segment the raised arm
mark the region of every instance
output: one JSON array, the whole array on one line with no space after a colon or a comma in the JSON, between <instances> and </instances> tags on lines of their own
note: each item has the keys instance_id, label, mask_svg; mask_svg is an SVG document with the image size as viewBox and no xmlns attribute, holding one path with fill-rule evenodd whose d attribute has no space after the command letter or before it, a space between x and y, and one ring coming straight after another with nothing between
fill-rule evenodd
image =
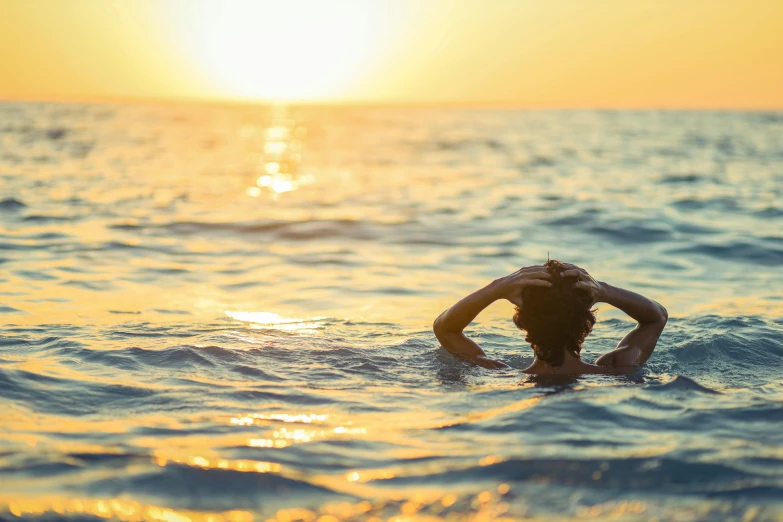
<instances>
[{"instance_id":1,"label":"raised arm","mask_svg":"<svg viewBox=\"0 0 783 522\"><path fill-rule=\"evenodd\" d=\"M637 326L619 342L615 350L602 356L595 363L599 365L616 366L641 365L649 359L666 324L668 317L667 310L660 304L637 293L597 281L584 270L575 266L563 275L578 277L580 281L574 285L584 288L591 292L596 303L605 302L621 310L637 322Z\"/></svg>"},{"instance_id":2,"label":"raised arm","mask_svg":"<svg viewBox=\"0 0 783 522\"><path fill-rule=\"evenodd\" d=\"M504 363L488 358L483 350L463 333L464 328L468 326L480 312L498 299L506 299L515 304L520 305L522 290L525 286L550 286L550 276L545 267L541 266L532 266L523 268L505 277L498 279L481 289L474 292L461 300L442 313L435 321L433 325L433 330L437 338L443 347L453 355L487 368L496 368L507 367Z\"/></svg>"}]
</instances>

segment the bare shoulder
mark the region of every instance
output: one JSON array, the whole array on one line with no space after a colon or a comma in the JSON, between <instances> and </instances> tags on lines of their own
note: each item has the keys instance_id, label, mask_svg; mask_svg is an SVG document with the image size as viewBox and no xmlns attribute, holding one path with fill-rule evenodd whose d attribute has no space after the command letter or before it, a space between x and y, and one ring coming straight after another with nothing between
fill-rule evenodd
<instances>
[{"instance_id":1,"label":"bare shoulder","mask_svg":"<svg viewBox=\"0 0 783 522\"><path fill-rule=\"evenodd\" d=\"M639 349L633 346L622 346L601 356L595 361L595 365L606 368L607 367L620 367L637 365L641 354Z\"/></svg>"}]
</instances>

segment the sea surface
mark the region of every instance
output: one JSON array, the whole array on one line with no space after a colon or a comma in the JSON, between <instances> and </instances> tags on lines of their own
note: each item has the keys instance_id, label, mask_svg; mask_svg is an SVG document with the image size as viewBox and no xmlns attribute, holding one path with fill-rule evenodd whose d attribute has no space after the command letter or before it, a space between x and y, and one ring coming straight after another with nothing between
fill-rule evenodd
<instances>
[{"instance_id":1,"label":"sea surface","mask_svg":"<svg viewBox=\"0 0 783 522\"><path fill-rule=\"evenodd\" d=\"M409 107L333 107L0 103L0 519L213 521L458 520L783 520L783 112L551 111ZM520 373L533 359L506 301L494 304L470 327L470 335L511 370L494 371L469 366L445 353L431 333L432 320L458 298L521 266L544 263L548 256L579 264L600 280L637 291L667 306L671 318L649 363L634 375L542 380ZM582 353L588 361L611 349L634 324L618 310L600 304L599 320Z\"/></svg>"}]
</instances>

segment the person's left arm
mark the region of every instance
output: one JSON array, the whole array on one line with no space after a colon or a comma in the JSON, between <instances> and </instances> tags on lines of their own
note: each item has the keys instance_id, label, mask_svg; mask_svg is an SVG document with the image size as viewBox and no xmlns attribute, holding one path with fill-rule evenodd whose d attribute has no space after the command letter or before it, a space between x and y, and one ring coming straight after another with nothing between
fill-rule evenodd
<instances>
[{"instance_id":1,"label":"person's left arm","mask_svg":"<svg viewBox=\"0 0 783 522\"><path fill-rule=\"evenodd\" d=\"M506 299L517 306L521 306L521 296L523 288L527 286L552 286L548 279L552 278L544 266L533 266L523 268L509 275L494 281L488 285L464 298L442 313L435 321L433 325L433 330L437 338L443 347L453 355L487 368L497 368L508 367L504 363L488 358L485 352L462 332L475 318L484 309L497 300Z\"/></svg>"}]
</instances>

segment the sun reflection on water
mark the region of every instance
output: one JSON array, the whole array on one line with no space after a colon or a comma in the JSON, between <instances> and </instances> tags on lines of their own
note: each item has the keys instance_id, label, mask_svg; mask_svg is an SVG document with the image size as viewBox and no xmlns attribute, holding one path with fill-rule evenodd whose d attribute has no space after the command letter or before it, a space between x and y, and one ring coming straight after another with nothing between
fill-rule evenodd
<instances>
[{"instance_id":1,"label":"sun reflection on water","mask_svg":"<svg viewBox=\"0 0 783 522\"><path fill-rule=\"evenodd\" d=\"M250 414L239 417L231 417L230 423L240 425L252 425L260 421L279 421L289 423L319 423L324 421L329 418L329 414L289 414L283 413L265 414Z\"/></svg>"},{"instance_id":2,"label":"sun reflection on water","mask_svg":"<svg viewBox=\"0 0 783 522\"><path fill-rule=\"evenodd\" d=\"M132 522L156 522L160 521L177 522L251 522L255 520L266 520L270 522L298 522L383 521L438 521L443 520L512 521L504 516L509 510L509 504L503 499L510 491L498 489L497 494L486 489L477 495L458 495L454 493L418 492L407 498L396 494L372 501L362 500L353 503L345 501L325 504L317 507L287 507L261 517L248 510L210 511L182 510L170 507L150 504L123 498L69 498L61 496L27 497L11 498L0 495L0 513L5 509L16 517L37 516L55 514L69 516L89 515L104 519L115 519ZM644 513L645 504L634 501L587 507L580 518L593 518L595 514Z\"/></svg>"},{"instance_id":3,"label":"sun reflection on water","mask_svg":"<svg viewBox=\"0 0 783 522\"><path fill-rule=\"evenodd\" d=\"M0 494L0 514L9 513L16 517L43 516L52 519L51 515L72 516L86 515L104 519L116 519L124 521L223 522L250 522L263 519L269 522L324 522L395 521L399 522L478 521L510 522L516 520L548 520L555 518L550 515L534 516L530 512L529 501L521 491L514 491L509 483L501 483L471 494L454 491L424 490L406 494L397 491L369 500L331 502L316 506L292 505L264 514L241 509L226 511L198 511L145 503L126 498L71 498L63 496L10 496ZM638 499L631 498L579 505L570 515L555 517L559 520L672 520L692 521L716 518L725 519L731 510L730 504L677 504L670 506L657 506ZM757 520L761 510L754 505L737 511L736 520ZM374 473L374 479L392 478L396 475L387 469ZM363 482L365 477L355 471L346 477L351 483Z\"/></svg>"},{"instance_id":4,"label":"sun reflection on water","mask_svg":"<svg viewBox=\"0 0 783 522\"><path fill-rule=\"evenodd\" d=\"M44 516L52 513L63 516L88 515L104 519L115 519L131 522L252 522L255 518L252 512L242 510L233 510L218 512L206 512L174 509L169 507L147 504L123 498L100 499L92 498L73 498L58 496L32 497L18 497L0 497L0 511L4 506L14 517Z\"/></svg>"},{"instance_id":5,"label":"sun reflection on water","mask_svg":"<svg viewBox=\"0 0 783 522\"><path fill-rule=\"evenodd\" d=\"M332 438L338 436L354 436L367 434L367 428L351 427L349 421L348 426L340 425L329 428L314 429L281 427L267 432L267 437L252 438L248 440L247 445L251 447L266 448L284 448L297 443L307 443L315 440ZM229 424L240 426L264 426L271 422L277 422L303 424L322 424L331 416L327 414L294 414L280 413L266 414L262 413L230 417Z\"/></svg>"},{"instance_id":6,"label":"sun reflection on water","mask_svg":"<svg viewBox=\"0 0 783 522\"><path fill-rule=\"evenodd\" d=\"M282 440L277 440L263 439L260 438L256 439L249 439L248 444L249 447L264 448L284 448L289 446L292 444L288 441Z\"/></svg>"},{"instance_id":7,"label":"sun reflection on water","mask_svg":"<svg viewBox=\"0 0 783 522\"><path fill-rule=\"evenodd\" d=\"M233 460L215 457L211 458L200 456L188 456L184 457L174 456L169 456L157 453L154 458L154 462L160 466L166 466L170 464L178 464L191 466L206 469L220 469L244 472L267 473L275 473L280 472L282 466L278 463L243 459Z\"/></svg>"},{"instance_id":8,"label":"sun reflection on water","mask_svg":"<svg viewBox=\"0 0 783 522\"><path fill-rule=\"evenodd\" d=\"M251 328L260 329L270 329L304 333L314 333L321 325L325 317L315 317L308 320L297 318L289 318L283 317L278 314L270 312L224 311L225 315L232 319L243 322L251 323Z\"/></svg>"},{"instance_id":9,"label":"sun reflection on water","mask_svg":"<svg viewBox=\"0 0 783 522\"><path fill-rule=\"evenodd\" d=\"M273 198L277 198L281 194L294 191L302 186L314 182L313 176L299 172L300 165L302 158L300 151L302 147L302 141L307 135L307 127L297 126L295 122L278 117L275 122L264 130L264 145L260 147L263 151L258 166L258 170L262 174L257 176L253 185L247 187L246 194L252 197L259 197L267 193ZM281 113L284 109L280 108Z\"/></svg>"}]
</instances>

